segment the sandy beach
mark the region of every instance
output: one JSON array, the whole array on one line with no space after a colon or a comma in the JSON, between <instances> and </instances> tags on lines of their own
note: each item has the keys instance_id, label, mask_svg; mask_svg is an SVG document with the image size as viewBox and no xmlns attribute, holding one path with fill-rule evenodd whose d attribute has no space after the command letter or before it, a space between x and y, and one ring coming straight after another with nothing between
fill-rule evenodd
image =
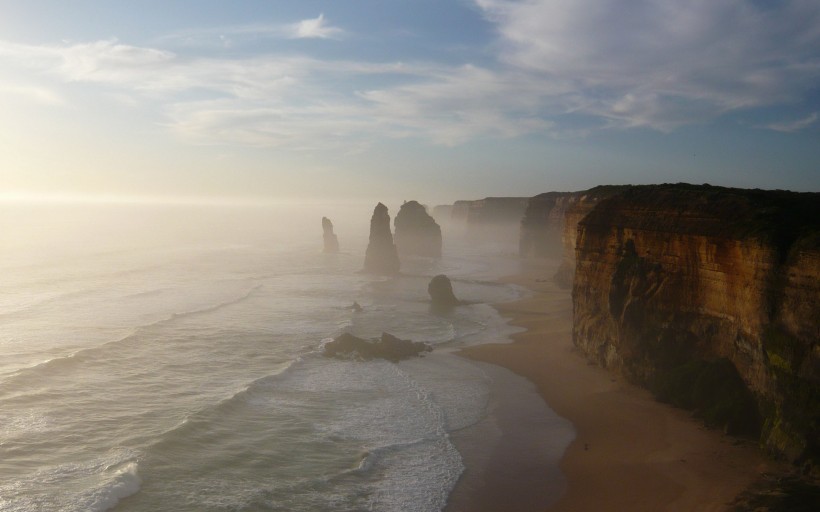
<instances>
[{"instance_id":1,"label":"sandy beach","mask_svg":"<svg viewBox=\"0 0 820 512\"><path fill-rule=\"evenodd\" d=\"M656 402L648 392L624 382L619 377L587 362L573 347L571 340L571 300L569 291L558 289L550 280L554 265L527 263L521 274L504 280L529 288L534 294L522 300L497 306L501 313L526 330L514 336L514 343L469 347L461 352L465 357L502 366L530 380L552 409L573 424L576 436L561 460L561 470L566 479L557 502L542 489L555 489L554 475L527 460L526 439L517 439L520 429L510 429L511 437L504 440L521 458L513 458L509 449L494 449L487 467L496 469L480 473L471 466L471 456L465 455L466 471L452 496L447 512L504 511L723 511L734 497L763 473L776 468L761 455L753 442L743 442L704 427L687 412Z\"/></svg>"}]
</instances>

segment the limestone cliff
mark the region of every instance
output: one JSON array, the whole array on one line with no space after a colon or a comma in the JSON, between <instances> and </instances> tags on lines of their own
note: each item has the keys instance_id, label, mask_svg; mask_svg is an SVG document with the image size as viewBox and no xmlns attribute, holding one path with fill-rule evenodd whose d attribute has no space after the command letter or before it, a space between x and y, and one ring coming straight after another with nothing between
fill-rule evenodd
<instances>
[{"instance_id":1,"label":"limestone cliff","mask_svg":"<svg viewBox=\"0 0 820 512\"><path fill-rule=\"evenodd\" d=\"M561 257L562 253L561 237L564 230L564 222L566 213L569 207L577 202L581 192L549 192L535 196L528 201L521 223L519 246L519 255L523 257Z\"/></svg>"},{"instance_id":2,"label":"limestone cliff","mask_svg":"<svg viewBox=\"0 0 820 512\"><path fill-rule=\"evenodd\" d=\"M578 225L573 293L573 341L592 360L685 405L689 401L706 418L730 430L759 430L762 443L769 451L795 461L818 462L820 450L820 265L820 194L802 194L779 191L744 190L682 184L630 187L599 201ZM747 398L753 410L750 417Z\"/></svg>"},{"instance_id":3,"label":"limestone cliff","mask_svg":"<svg viewBox=\"0 0 820 512\"><path fill-rule=\"evenodd\" d=\"M599 186L588 190L576 192L550 192L537 195L530 199L521 222L519 245L519 255L523 257L560 258L561 263L554 277L560 287L571 288L575 269L575 248L577 225L594 207L599 201L625 188L625 186Z\"/></svg>"},{"instance_id":4,"label":"limestone cliff","mask_svg":"<svg viewBox=\"0 0 820 512\"><path fill-rule=\"evenodd\" d=\"M398 274L400 266L397 249L394 243L390 227L390 219L387 207L381 203L377 203L371 218L369 241L365 256L364 271L377 274Z\"/></svg>"},{"instance_id":5,"label":"limestone cliff","mask_svg":"<svg viewBox=\"0 0 820 512\"><path fill-rule=\"evenodd\" d=\"M518 224L521 220L530 198L518 197L489 197L482 199L468 202L466 220L469 226L478 227L483 225L504 224Z\"/></svg>"},{"instance_id":6,"label":"limestone cliff","mask_svg":"<svg viewBox=\"0 0 820 512\"><path fill-rule=\"evenodd\" d=\"M403 204L395 218L395 243L399 253L403 255L413 255L440 258L442 253L442 241L441 228L427 212L424 206L416 201L408 201Z\"/></svg>"},{"instance_id":7,"label":"limestone cliff","mask_svg":"<svg viewBox=\"0 0 820 512\"><path fill-rule=\"evenodd\" d=\"M437 206L434 215L438 218L438 212L449 211L449 220L455 223L463 223L472 228L479 228L483 226L516 224L520 222L529 201L527 197L489 197L478 200L458 200L451 206Z\"/></svg>"},{"instance_id":8,"label":"limestone cliff","mask_svg":"<svg viewBox=\"0 0 820 512\"><path fill-rule=\"evenodd\" d=\"M324 252L329 253L337 253L339 249L338 237L334 234L332 221L326 217L322 217L323 236Z\"/></svg>"}]
</instances>

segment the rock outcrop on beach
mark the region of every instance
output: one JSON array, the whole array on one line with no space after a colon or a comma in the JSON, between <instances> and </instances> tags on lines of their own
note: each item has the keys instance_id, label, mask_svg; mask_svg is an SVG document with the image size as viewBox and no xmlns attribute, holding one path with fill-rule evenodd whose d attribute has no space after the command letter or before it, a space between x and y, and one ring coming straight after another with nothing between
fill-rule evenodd
<instances>
[{"instance_id":1,"label":"rock outcrop on beach","mask_svg":"<svg viewBox=\"0 0 820 512\"><path fill-rule=\"evenodd\" d=\"M411 255L438 258L442 256L442 239L441 228L427 212L425 207L416 201L412 200L404 203L395 217L395 244L400 255Z\"/></svg>"},{"instance_id":2,"label":"rock outcrop on beach","mask_svg":"<svg viewBox=\"0 0 820 512\"><path fill-rule=\"evenodd\" d=\"M573 342L588 358L652 389L660 398L693 409L710 424L737 432L759 432L761 443L768 452L816 468L820 457L820 274L820 194L736 189L679 184L629 187L598 202L578 224L573 297Z\"/></svg>"},{"instance_id":3,"label":"rock outcrop on beach","mask_svg":"<svg viewBox=\"0 0 820 512\"><path fill-rule=\"evenodd\" d=\"M338 237L334 234L332 221L326 217L322 217L323 236L324 248L324 253L337 253L339 249Z\"/></svg>"},{"instance_id":4,"label":"rock outcrop on beach","mask_svg":"<svg viewBox=\"0 0 820 512\"><path fill-rule=\"evenodd\" d=\"M459 300L455 297L450 279L446 275L440 274L433 278L428 285L428 292L431 298L431 304L434 309L444 310L452 308L459 304Z\"/></svg>"},{"instance_id":5,"label":"rock outcrop on beach","mask_svg":"<svg viewBox=\"0 0 820 512\"><path fill-rule=\"evenodd\" d=\"M426 352L432 351L432 346L426 343L400 339L388 333L383 333L379 339L366 340L347 333L345 333L324 345L323 354L328 357L359 360L385 359L392 362L397 362L401 360L422 355Z\"/></svg>"},{"instance_id":6,"label":"rock outcrop on beach","mask_svg":"<svg viewBox=\"0 0 820 512\"><path fill-rule=\"evenodd\" d=\"M392 275L399 273L400 264L397 250L390 227L390 219L387 207L379 202L374 210L371 220L370 227L369 243L365 254L364 271L375 274Z\"/></svg>"}]
</instances>

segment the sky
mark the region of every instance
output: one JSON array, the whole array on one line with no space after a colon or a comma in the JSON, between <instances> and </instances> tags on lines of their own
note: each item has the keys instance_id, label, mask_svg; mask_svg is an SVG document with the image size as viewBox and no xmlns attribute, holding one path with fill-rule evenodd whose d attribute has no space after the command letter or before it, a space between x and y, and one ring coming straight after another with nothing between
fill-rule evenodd
<instances>
[{"instance_id":1,"label":"sky","mask_svg":"<svg viewBox=\"0 0 820 512\"><path fill-rule=\"evenodd\" d=\"M754 188L820 191L820 3L816 0L353 0L320 1L236 0L0 0L0 199L41 198L107 198L254 201L353 201L417 199L430 205L489 196L529 196L552 190L580 190L600 184L684 182Z\"/></svg>"}]
</instances>

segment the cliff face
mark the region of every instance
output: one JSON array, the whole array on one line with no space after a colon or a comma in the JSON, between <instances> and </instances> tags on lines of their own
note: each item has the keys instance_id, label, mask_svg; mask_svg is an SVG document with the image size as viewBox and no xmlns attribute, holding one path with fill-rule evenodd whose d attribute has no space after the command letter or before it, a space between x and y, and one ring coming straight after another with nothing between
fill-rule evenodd
<instances>
[{"instance_id":1,"label":"cliff face","mask_svg":"<svg viewBox=\"0 0 820 512\"><path fill-rule=\"evenodd\" d=\"M377 203L371 218L369 241L365 256L364 271L379 274L398 274L400 266L397 249L393 241L393 237L390 228L390 219L387 207L381 203Z\"/></svg>"},{"instance_id":2,"label":"cliff face","mask_svg":"<svg viewBox=\"0 0 820 512\"><path fill-rule=\"evenodd\" d=\"M512 197L489 197L480 200L470 201L467 207L467 211L466 220L469 225L477 227L483 225L519 223L523 216L530 198Z\"/></svg>"},{"instance_id":3,"label":"cliff face","mask_svg":"<svg viewBox=\"0 0 820 512\"><path fill-rule=\"evenodd\" d=\"M416 201L408 201L403 204L395 219L395 243L400 254L424 256L438 258L442 256L442 241L441 228L431 216L427 214L425 207Z\"/></svg>"},{"instance_id":4,"label":"cliff face","mask_svg":"<svg viewBox=\"0 0 820 512\"><path fill-rule=\"evenodd\" d=\"M519 255L523 257L561 257L563 251L561 239L564 228L566 212L569 208L577 203L581 193L577 192L549 192L535 196L528 201L521 223L519 250Z\"/></svg>"},{"instance_id":5,"label":"cliff face","mask_svg":"<svg viewBox=\"0 0 820 512\"><path fill-rule=\"evenodd\" d=\"M550 192L538 195L530 199L521 223L519 254L523 257L560 258L562 262L554 278L560 287L571 288L575 269L575 246L578 223L591 211L599 201L624 189L624 186L599 186L592 189L578 192Z\"/></svg>"},{"instance_id":6,"label":"cliff face","mask_svg":"<svg viewBox=\"0 0 820 512\"><path fill-rule=\"evenodd\" d=\"M820 195L729 189L708 186L664 185L631 187L598 202L578 224L573 295L574 318L573 341L589 358L661 393L691 392L706 375L714 375L715 367L696 366L722 360L730 361L727 371L740 378L744 387L723 404L710 405L711 410L739 406L747 389L757 418L744 417L745 427L758 418L762 443L773 453L795 460L818 460L820 410ZM732 427L725 410L716 411L725 427Z\"/></svg>"}]
</instances>

